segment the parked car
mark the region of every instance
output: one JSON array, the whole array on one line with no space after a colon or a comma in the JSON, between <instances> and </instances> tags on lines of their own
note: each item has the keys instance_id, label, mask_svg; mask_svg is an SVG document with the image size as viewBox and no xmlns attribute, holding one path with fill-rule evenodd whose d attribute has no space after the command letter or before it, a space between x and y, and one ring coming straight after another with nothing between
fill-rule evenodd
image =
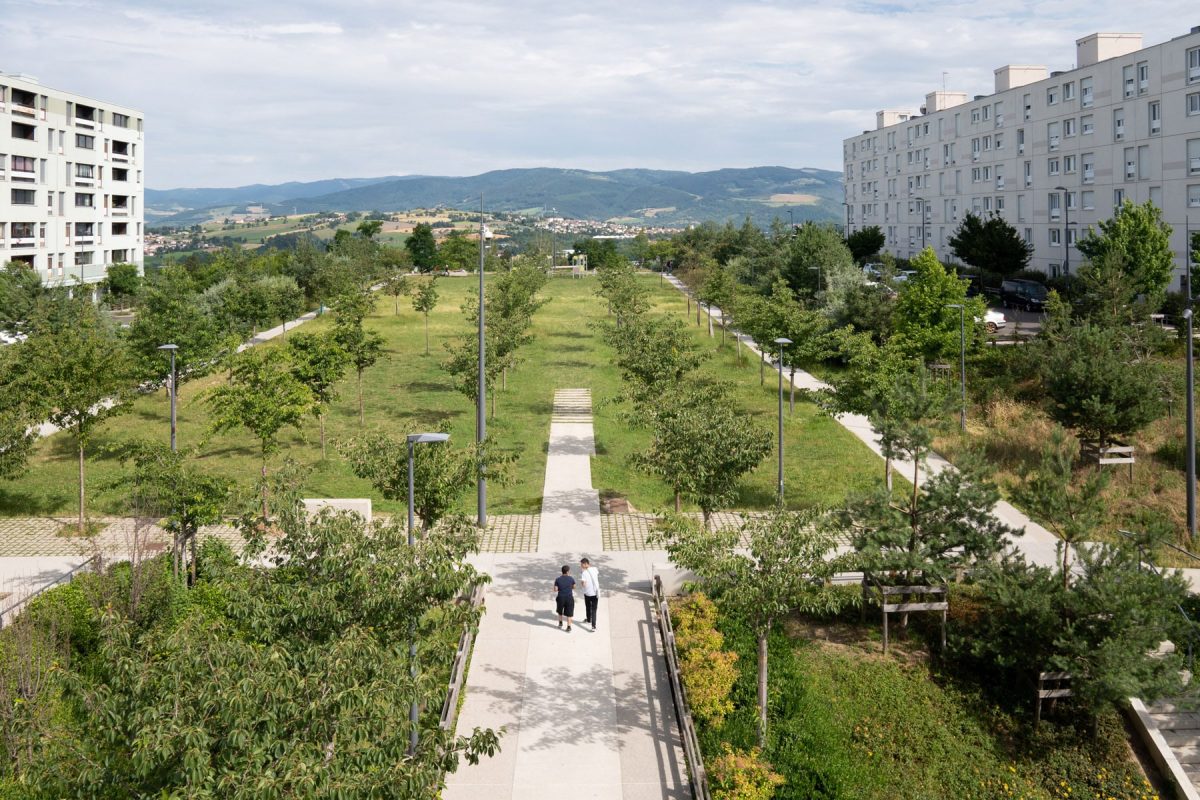
<instances>
[{"instance_id":1,"label":"parked car","mask_svg":"<svg viewBox=\"0 0 1200 800\"><path fill-rule=\"evenodd\" d=\"M907 281L918 274L916 270L904 270L897 273L893 280L894 283L903 283Z\"/></svg>"},{"instance_id":2,"label":"parked car","mask_svg":"<svg viewBox=\"0 0 1200 800\"><path fill-rule=\"evenodd\" d=\"M990 334L995 334L997 330L1006 326L1007 321L1003 313L998 310L988 309L984 316L983 321L986 331Z\"/></svg>"},{"instance_id":3,"label":"parked car","mask_svg":"<svg viewBox=\"0 0 1200 800\"><path fill-rule=\"evenodd\" d=\"M1001 303L1006 308L1015 308L1030 311L1042 311L1048 296L1048 291L1044 285L1035 281L1022 279L1004 280L1001 285Z\"/></svg>"}]
</instances>

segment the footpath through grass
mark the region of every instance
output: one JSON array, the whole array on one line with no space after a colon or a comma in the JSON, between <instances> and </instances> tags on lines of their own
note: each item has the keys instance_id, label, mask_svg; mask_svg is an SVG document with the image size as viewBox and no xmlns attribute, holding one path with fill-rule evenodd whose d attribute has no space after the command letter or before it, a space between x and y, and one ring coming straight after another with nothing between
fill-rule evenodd
<instances>
[{"instance_id":1,"label":"footpath through grass","mask_svg":"<svg viewBox=\"0 0 1200 800\"><path fill-rule=\"evenodd\" d=\"M593 464L593 484L605 494L626 496L638 510L658 510L672 505L669 487L630 468L627 457L648 444L648 432L628 426L618 401L622 381L594 324L605 318L605 305L594 295L595 281L554 278L543 292L548 301L534 316L533 339L497 396L497 415L487 423L499 446L520 453L510 487L489 486L489 510L493 513L539 513L553 395L558 388L590 388L593 394L598 455ZM322 461L316 418L299 431L287 428L280 437L281 451L269 461L272 471L289 458L310 469L302 488L306 496L371 497L380 512L400 512L404 504L382 499L367 482L352 474L337 445L370 429L398 435L441 428L451 433L452 443L473 441L475 426L474 404L454 389L442 366L445 342L469 332L459 307L476 283L476 278L439 279L440 306L429 317L430 355L425 355L424 319L412 310L409 298L401 297L396 315L392 297L382 296L367 324L385 336L385 356L364 374L365 428L358 425L356 383L351 372L327 416L328 457ZM883 466L861 442L807 403L797 402L794 414L785 417L785 478L789 506L836 503L849 491L878 485ZM168 398L162 392L137 399L130 412L104 424L87 450L88 513L129 514L123 492L100 490L123 472L114 450L133 439L168 439ZM69 435L59 434L41 442L25 476L0 484L0 516L67 515L75 512L77 471L75 444ZM209 412L198 396L225 379L223 372L182 386L178 404L179 447L199 446L201 467L248 486L256 479L260 462L257 441L242 430L211 436ZM760 388L757 365L747 356L739 366L731 340L723 350L698 326L694 333L717 353L702 370L737 382L736 397L765 429L774 430L776 417L775 383ZM746 479L737 508L768 508L776 495L774 454ZM684 313L684 297L654 276L645 276L658 312ZM300 329L318 332L332 323L323 317ZM474 509L474 494L463 499L462 511Z\"/></svg>"}]
</instances>

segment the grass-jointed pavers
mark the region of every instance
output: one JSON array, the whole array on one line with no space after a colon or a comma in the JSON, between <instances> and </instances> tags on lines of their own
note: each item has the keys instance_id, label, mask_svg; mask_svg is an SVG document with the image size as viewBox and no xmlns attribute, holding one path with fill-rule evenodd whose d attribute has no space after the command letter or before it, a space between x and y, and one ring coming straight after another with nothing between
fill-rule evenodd
<instances>
[{"instance_id":1,"label":"grass-jointed pavers","mask_svg":"<svg viewBox=\"0 0 1200 800\"><path fill-rule=\"evenodd\" d=\"M520 352L521 360L497 395L497 413L487 424L499 447L520 452L510 485L489 487L489 511L495 514L540 512L553 391L566 386L592 390L597 451L593 464L593 483L603 494L625 496L636 509L653 511L671 506L673 497L666 485L631 468L627 458L648 443L649 432L629 426L619 396L622 381L594 324L606 318L606 306L594 293L596 281L555 278L543 290L548 302L534 315L533 342ZM353 475L336 445L366 430L383 430L399 437L412 432L443 429L464 445L475 436L474 404L456 391L442 367L445 341L471 333L458 307L476 285L476 278L440 278L441 303L430 315L431 355L424 355L424 320L404 297L397 316L390 297L381 297L367 325L384 335L386 354L364 374L365 429L358 426L355 379L351 370L327 418L328 458L322 461L315 418L302 431L284 430L280 454L271 459L270 469L278 468L287 457L311 468L303 487L306 496L371 497L380 512L400 512L403 504L382 499L367 482ZM878 485L882 472L876 457L858 440L810 404L798 401L793 415L785 411L785 478L789 506L838 503L848 492ZM0 484L0 514L8 516L65 515L74 512L77 467L73 441L60 433L42 442L25 475ZM163 392L137 399L130 412L103 425L88 449L89 512L119 514L130 511L121 493L98 491L123 469L111 451L134 438L167 440L169 403ZM208 410L198 397L225 378L223 372L183 385L178 402L178 439L181 447L200 446L202 468L250 485L259 469L258 444L245 432L210 435ZM696 336L715 351L701 372L736 382L735 397L768 431L776 424L776 386L769 372L767 386L759 387L758 366L747 352L739 365L731 337L721 351L705 327L691 326ZM772 454L743 483L737 508L769 508L775 500L775 459ZM656 277L644 276L657 313L684 313L684 297ZM303 330L320 331L333 321L326 316L304 326ZM475 508L472 493L462 501L463 512Z\"/></svg>"}]
</instances>

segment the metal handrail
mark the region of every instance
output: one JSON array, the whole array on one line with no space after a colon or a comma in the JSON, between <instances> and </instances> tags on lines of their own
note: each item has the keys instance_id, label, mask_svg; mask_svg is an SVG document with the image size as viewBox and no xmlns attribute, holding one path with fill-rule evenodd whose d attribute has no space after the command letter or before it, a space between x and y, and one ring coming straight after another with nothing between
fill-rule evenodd
<instances>
[{"instance_id":1,"label":"metal handrail","mask_svg":"<svg viewBox=\"0 0 1200 800\"><path fill-rule=\"evenodd\" d=\"M459 640L447 687L447 693L443 703L439 721L439 727L452 733L456 726L459 702L467 664L472 652L474 639L477 633L477 624L466 624ZM480 584L474 588L469 601L472 607L480 607L484 601L484 585Z\"/></svg>"},{"instance_id":2,"label":"metal handrail","mask_svg":"<svg viewBox=\"0 0 1200 800\"><path fill-rule=\"evenodd\" d=\"M711 800L705 767L680 671L674 631L660 576L655 575L653 593L673 697L683 747L689 773L692 795L695 800Z\"/></svg>"},{"instance_id":3,"label":"metal handrail","mask_svg":"<svg viewBox=\"0 0 1200 800\"><path fill-rule=\"evenodd\" d=\"M1195 643L1197 638L1196 627L1196 621L1192 619L1180 604L1176 603L1177 609L1192 629L1187 644L1187 669L1191 672L1193 668ZM1162 572L1147 556L1144 546L1136 540L1135 534L1130 531L1118 529L1118 533L1133 541L1139 553L1139 567L1143 563L1151 569L1157 576L1162 577ZM1168 543L1163 543L1170 547L1195 559L1200 560L1196 555Z\"/></svg>"},{"instance_id":4,"label":"metal handrail","mask_svg":"<svg viewBox=\"0 0 1200 800\"><path fill-rule=\"evenodd\" d=\"M4 628L6 616L17 610L45 592L73 579L75 575L89 567L94 562L101 558L97 553L47 585L43 586L0 611L0 628Z\"/></svg>"}]
</instances>

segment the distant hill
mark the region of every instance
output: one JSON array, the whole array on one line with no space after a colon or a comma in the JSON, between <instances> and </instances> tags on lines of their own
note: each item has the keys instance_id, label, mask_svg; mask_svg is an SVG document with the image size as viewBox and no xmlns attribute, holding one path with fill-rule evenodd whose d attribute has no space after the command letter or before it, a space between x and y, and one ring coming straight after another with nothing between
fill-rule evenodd
<instances>
[{"instance_id":1,"label":"distant hill","mask_svg":"<svg viewBox=\"0 0 1200 800\"><path fill-rule=\"evenodd\" d=\"M709 220L739 222L747 216L763 226L776 216L787 220L789 208L795 220L837 221L843 218L841 173L821 169L769 166L695 173L641 169L628 169L607 172L546 168L500 170L469 177L409 176L216 189L146 190L146 206L151 213L175 211L174 216L157 218L158 223L189 224L223 214L225 209L252 203L267 205L274 213L337 211L399 210L424 207L475 208L482 192L488 211L547 211L556 216L655 225L678 225Z\"/></svg>"}]
</instances>

